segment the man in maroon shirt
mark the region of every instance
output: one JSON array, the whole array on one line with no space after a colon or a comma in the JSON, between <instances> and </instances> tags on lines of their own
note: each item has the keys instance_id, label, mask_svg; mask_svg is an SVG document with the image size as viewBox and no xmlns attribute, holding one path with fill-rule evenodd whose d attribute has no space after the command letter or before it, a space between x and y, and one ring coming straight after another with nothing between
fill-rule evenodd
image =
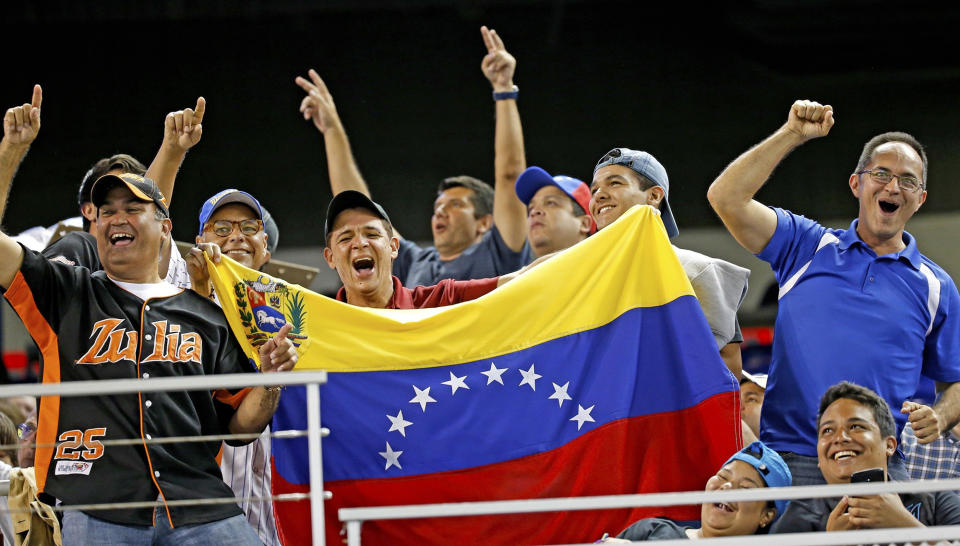
<instances>
[{"instance_id":1,"label":"man in maroon shirt","mask_svg":"<svg viewBox=\"0 0 960 546\"><path fill-rule=\"evenodd\" d=\"M446 279L433 286L411 289L404 287L398 278L392 275L393 260L398 256L399 239L394 232L388 216L382 207L360 192L348 190L336 195L329 205L325 225L325 242L324 256L330 268L336 270L343 285L335 297L340 301L362 307L400 309L429 308L449 305L478 298L515 277L519 272L494 278L459 281Z\"/></svg>"}]
</instances>

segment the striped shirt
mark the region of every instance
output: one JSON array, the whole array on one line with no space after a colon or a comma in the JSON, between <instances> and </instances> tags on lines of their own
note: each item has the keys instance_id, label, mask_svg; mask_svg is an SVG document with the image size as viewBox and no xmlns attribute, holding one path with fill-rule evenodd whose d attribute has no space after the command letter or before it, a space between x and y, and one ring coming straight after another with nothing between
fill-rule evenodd
<instances>
[{"instance_id":1,"label":"striped shirt","mask_svg":"<svg viewBox=\"0 0 960 546\"><path fill-rule=\"evenodd\" d=\"M243 446L235 446L223 445L222 458L220 467L225 481L239 498L238 503L249 522L266 546L281 545L277 535L272 502L268 500L243 500L248 497L268 497L272 494L271 487L271 469L270 464L271 448L270 427L268 426L257 440Z\"/></svg>"}]
</instances>

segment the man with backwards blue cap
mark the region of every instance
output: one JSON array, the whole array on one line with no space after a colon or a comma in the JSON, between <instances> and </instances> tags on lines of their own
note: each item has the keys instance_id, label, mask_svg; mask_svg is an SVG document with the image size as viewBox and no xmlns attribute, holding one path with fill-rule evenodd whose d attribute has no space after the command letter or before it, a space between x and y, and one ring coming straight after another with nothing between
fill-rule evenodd
<instances>
[{"instance_id":1,"label":"man with backwards blue cap","mask_svg":"<svg viewBox=\"0 0 960 546\"><path fill-rule=\"evenodd\" d=\"M658 209L669 238L675 237L679 231L668 201L669 181L665 168L650 153L623 148L615 148L603 156L596 165L590 189L592 193L589 210L599 229L607 227L634 205L649 205ZM736 317L736 313L746 293L749 270L719 259L673 246L689 279L713 334L722 358L730 371L739 379L742 369L739 344L743 340Z\"/></svg>"},{"instance_id":2,"label":"man with backwards blue cap","mask_svg":"<svg viewBox=\"0 0 960 546\"><path fill-rule=\"evenodd\" d=\"M203 255L205 249L217 263L220 255L227 255L239 263L252 269L260 270L270 259L278 240L278 230L272 219L256 198L249 193L235 189L226 189L214 195L204 202L199 215L199 230L196 238L197 248L193 248L186 259L193 289L204 297L214 295ZM260 437L248 445L236 446L224 445L220 467L224 480L239 498L261 498L271 496L270 443L270 426L268 425ZM279 545L271 501L244 500L240 504L248 521L266 545ZM270 391L278 391L280 387L269 387Z\"/></svg>"}]
</instances>

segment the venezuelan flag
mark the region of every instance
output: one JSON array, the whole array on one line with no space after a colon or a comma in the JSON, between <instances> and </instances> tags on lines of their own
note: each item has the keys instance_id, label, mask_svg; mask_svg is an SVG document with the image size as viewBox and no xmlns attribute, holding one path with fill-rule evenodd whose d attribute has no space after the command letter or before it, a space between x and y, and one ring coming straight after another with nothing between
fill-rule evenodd
<instances>
[{"instance_id":1,"label":"venezuelan flag","mask_svg":"<svg viewBox=\"0 0 960 546\"><path fill-rule=\"evenodd\" d=\"M327 544L340 543L337 509L344 507L702 490L708 478L739 445L738 383L724 366L691 287L671 247L659 216L649 207L637 207L609 227L479 300L442 308L422 310L376 310L351 306L293 287L278 289L276 282L249 270L219 268L215 282L221 301L245 303L240 285L275 289L281 300L303 302L296 333L302 354L297 369L327 369L330 383L321 389L321 420L332 433L323 443L324 486L334 494L326 504ZM604 532L616 533L638 518L659 515L681 520L698 520L700 507L685 507L368 522L362 527L364 544L519 544L593 541ZM303 492L308 489L307 439L274 440L274 493ZM309 504L305 502L275 504L279 532L286 544L303 544L309 541ZM273 429L306 429L304 390L291 388L284 391ZM227 313L240 340L256 340L256 313L242 305ZM272 307L294 320L282 301Z\"/></svg>"}]
</instances>

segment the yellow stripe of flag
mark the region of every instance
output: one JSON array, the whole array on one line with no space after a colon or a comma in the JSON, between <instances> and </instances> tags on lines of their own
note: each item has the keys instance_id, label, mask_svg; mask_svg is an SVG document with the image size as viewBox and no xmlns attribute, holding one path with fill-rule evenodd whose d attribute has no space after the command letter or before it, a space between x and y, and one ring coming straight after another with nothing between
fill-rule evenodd
<instances>
[{"instance_id":1,"label":"yellow stripe of flag","mask_svg":"<svg viewBox=\"0 0 960 546\"><path fill-rule=\"evenodd\" d=\"M612 225L494 291L474 301L441 308L417 310L387 310L364 308L345 304L244 267L225 257L219 267L207 262L220 301L233 330L249 356L257 361L256 344L270 334L259 329L249 300L239 296L247 290L244 281L252 281L257 287L285 286L277 291L264 293L268 303L301 328L295 339L300 342L298 370L369 371L423 368L487 359L530 347L557 338L603 326L630 309L664 305L681 296L695 294L669 242L659 214L648 205L633 208Z\"/></svg>"}]
</instances>

